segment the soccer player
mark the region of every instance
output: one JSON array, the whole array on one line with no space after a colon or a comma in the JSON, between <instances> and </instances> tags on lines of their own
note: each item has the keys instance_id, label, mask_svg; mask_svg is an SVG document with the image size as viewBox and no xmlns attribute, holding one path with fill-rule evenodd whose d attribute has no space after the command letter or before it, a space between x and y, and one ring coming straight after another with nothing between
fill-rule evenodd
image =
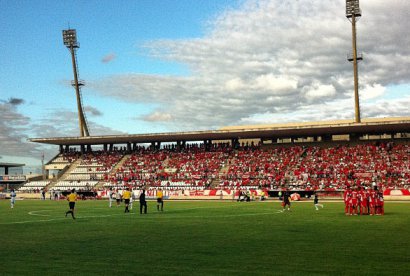
<instances>
[{"instance_id":1,"label":"soccer player","mask_svg":"<svg viewBox=\"0 0 410 276\"><path fill-rule=\"evenodd\" d=\"M140 213L141 215L144 208L144 214L147 214L147 206L145 194L145 190L142 190L142 192L139 197L140 205Z\"/></svg>"},{"instance_id":2,"label":"soccer player","mask_svg":"<svg viewBox=\"0 0 410 276\"><path fill-rule=\"evenodd\" d=\"M314 205L317 212L319 210L318 206L319 207L323 208L324 207L323 204L319 204L318 194L315 192L314 195Z\"/></svg>"},{"instance_id":3,"label":"soccer player","mask_svg":"<svg viewBox=\"0 0 410 276\"><path fill-rule=\"evenodd\" d=\"M351 196L351 192L352 192L350 188L350 186L347 186L346 190L344 192L344 197L343 195L345 206L345 214L348 215L349 215L349 208Z\"/></svg>"},{"instance_id":4,"label":"soccer player","mask_svg":"<svg viewBox=\"0 0 410 276\"><path fill-rule=\"evenodd\" d=\"M120 192L118 189L116 192L116 199L117 207L119 207L121 202L122 197Z\"/></svg>"},{"instance_id":5,"label":"soccer player","mask_svg":"<svg viewBox=\"0 0 410 276\"><path fill-rule=\"evenodd\" d=\"M380 215L384 215L384 200L383 193L381 190L379 193L378 191L377 198L377 203L378 207L377 214Z\"/></svg>"},{"instance_id":6,"label":"soccer player","mask_svg":"<svg viewBox=\"0 0 410 276\"><path fill-rule=\"evenodd\" d=\"M75 203L77 200L77 194L75 193L75 189L72 189L70 194L67 196L67 200L69 203L69 212L68 210L65 214L66 218L68 214L71 213L73 219L75 219L74 213Z\"/></svg>"},{"instance_id":7,"label":"soccer player","mask_svg":"<svg viewBox=\"0 0 410 276\"><path fill-rule=\"evenodd\" d=\"M129 210L132 210L133 208L133 203L135 200L135 195L131 187L131 196L129 206Z\"/></svg>"},{"instance_id":8,"label":"soccer player","mask_svg":"<svg viewBox=\"0 0 410 276\"><path fill-rule=\"evenodd\" d=\"M351 193L350 206L350 215L357 215L358 197L358 193L357 188L354 188Z\"/></svg>"},{"instance_id":9,"label":"soccer player","mask_svg":"<svg viewBox=\"0 0 410 276\"><path fill-rule=\"evenodd\" d=\"M367 205L367 199L366 192L363 186L362 186L360 190L358 195L359 201L360 215L364 215L368 214Z\"/></svg>"},{"instance_id":10,"label":"soccer player","mask_svg":"<svg viewBox=\"0 0 410 276\"><path fill-rule=\"evenodd\" d=\"M374 187L374 189L370 190L369 202L370 210L370 215L375 215L376 213L376 203L377 191L377 187Z\"/></svg>"},{"instance_id":11,"label":"soccer player","mask_svg":"<svg viewBox=\"0 0 410 276\"><path fill-rule=\"evenodd\" d=\"M128 186L124 192L123 190L123 194L122 196L124 200L125 206L125 211L124 211L125 213L130 212L129 210L129 206L131 195L131 191L130 193Z\"/></svg>"},{"instance_id":12,"label":"soccer player","mask_svg":"<svg viewBox=\"0 0 410 276\"><path fill-rule=\"evenodd\" d=\"M157 211L161 211L159 210L163 211L163 192L160 188L157 192Z\"/></svg>"},{"instance_id":13,"label":"soccer player","mask_svg":"<svg viewBox=\"0 0 410 276\"><path fill-rule=\"evenodd\" d=\"M287 206L288 206L287 209L289 212L290 210L291 205L290 200L290 192L286 189L283 194L283 199L282 203L283 211L285 211L286 207Z\"/></svg>"},{"instance_id":14,"label":"soccer player","mask_svg":"<svg viewBox=\"0 0 410 276\"><path fill-rule=\"evenodd\" d=\"M14 208L15 201L16 197L16 193L15 193L14 189L11 189L10 196L10 200L11 208Z\"/></svg>"},{"instance_id":15,"label":"soccer player","mask_svg":"<svg viewBox=\"0 0 410 276\"><path fill-rule=\"evenodd\" d=\"M113 192L111 187L108 192L109 202L109 206L111 209L112 205L113 201L114 201L114 197Z\"/></svg>"},{"instance_id":16,"label":"soccer player","mask_svg":"<svg viewBox=\"0 0 410 276\"><path fill-rule=\"evenodd\" d=\"M370 187L366 187L365 194L366 201L367 205L366 204L367 215L370 215L370 189L369 191Z\"/></svg>"}]
</instances>

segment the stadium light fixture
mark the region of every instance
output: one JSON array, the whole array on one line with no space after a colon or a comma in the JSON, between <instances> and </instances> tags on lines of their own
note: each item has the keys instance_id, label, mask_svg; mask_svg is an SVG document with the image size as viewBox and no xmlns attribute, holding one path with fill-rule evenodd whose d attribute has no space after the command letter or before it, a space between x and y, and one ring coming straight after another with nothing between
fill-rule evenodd
<instances>
[{"instance_id":1,"label":"stadium light fixture","mask_svg":"<svg viewBox=\"0 0 410 276\"><path fill-rule=\"evenodd\" d=\"M84 85L84 82L80 81L78 77L78 73L76 57L76 50L79 46L77 40L76 30L74 29L62 30L64 44L69 50L71 54L73 70L74 80L71 85L75 88L76 92L77 102L79 121L80 137L89 136L89 132L86 118L82 106L82 100L80 87Z\"/></svg>"},{"instance_id":2,"label":"stadium light fixture","mask_svg":"<svg viewBox=\"0 0 410 276\"><path fill-rule=\"evenodd\" d=\"M64 45L66 45L68 47L73 47L78 48L77 39L76 30L74 29L69 29L67 30L63 30L63 39Z\"/></svg>"},{"instance_id":3,"label":"stadium light fixture","mask_svg":"<svg viewBox=\"0 0 410 276\"><path fill-rule=\"evenodd\" d=\"M359 4L359 0L346 0L346 16L352 24L352 47L353 51L352 54L349 54L347 60L353 63L354 77L354 87L355 109L355 123L361 123L360 112L359 96L358 65L358 61L362 60L363 58L362 54L357 54L356 30L356 23L357 19L361 17L361 12Z\"/></svg>"},{"instance_id":4,"label":"stadium light fixture","mask_svg":"<svg viewBox=\"0 0 410 276\"><path fill-rule=\"evenodd\" d=\"M361 16L361 11L359 5L359 0L346 0L346 17L349 18L354 17L352 16L359 17Z\"/></svg>"}]
</instances>

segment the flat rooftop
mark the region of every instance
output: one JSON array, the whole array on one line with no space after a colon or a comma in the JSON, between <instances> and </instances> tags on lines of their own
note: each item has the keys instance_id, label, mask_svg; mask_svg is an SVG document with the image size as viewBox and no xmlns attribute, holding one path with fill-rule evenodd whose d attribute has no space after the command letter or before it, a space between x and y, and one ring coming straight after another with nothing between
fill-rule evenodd
<instances>
[{"instance_id":1,"label":"flat rooftop","mask_svg":"<svg viewBox=\"0 0 410 276\"><path fill-rule=\"evenodd\" d=\"M0 162L0 167L22 167L26 165L24 164L12 163L8 163Z\"/></svg>"},{"instance_id":2,"label":"flat rooftop","mask_svg":"<svg viewBox=\"0 0 410 276\"><path fill-rule=\"evenodd\" d=\"M341 135L346 134L367 135L378 135L394 133L410 133L410 117L399 117L397 118L380 118L362 119L362 123L356 123L352 120L292 123L265 125L237 126L229 126L217 130L178 132L158 133L122 135L90 136L86 137L65 137L43 138L30 138L29 141L38 143L58 145L88 145L111 144L140 143L165 142L188 141L222 140L241 139L270 139L298 137L310 137L328 135Z\"/></svg>"}]
</instances>

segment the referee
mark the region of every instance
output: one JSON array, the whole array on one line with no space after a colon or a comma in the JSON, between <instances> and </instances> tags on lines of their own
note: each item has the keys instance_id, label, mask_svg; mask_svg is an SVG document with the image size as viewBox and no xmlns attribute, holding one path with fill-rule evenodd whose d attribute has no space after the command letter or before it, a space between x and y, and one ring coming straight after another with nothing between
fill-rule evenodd
<instances>
[{"instance_id":1,"label":"referee","mask_svg":"<svg viewBox=\"0 0 410 276\"><path fill-rule=\"evenodd\" d=\"M147 204L146 200L145 189L143 189L142 192L139 197L140 205L140 214L142 214L143 213L143 209L144 209L144 214L147 214Z\"/></svg>"},{"instance_id":2,"label":"referee","mask_svg":"<svg viewBox=\"0 0 410 276\"><path fill-rule=\"evenodd\" d=\"M161 211L159 210L163 211L163 204L164 206L163 199L163 192L160 188L157 192L157 211Z\"/></svg>"},{"instance_id":3,"label":"referee","mask_svg":"<svg viewBox=\"0 0 410 276\"><path fill-rule=\"evenodd\" d=\"M67 196L67 200L69 203L69 208L70 210L65 213L66 218L68 214L71 213L73 219L75 219L74 213L75 203L77 200L77 194L75 193L75 189L72 189L70 194Z\"/></svg>"},{"instance_id":4,"label":"referee","mask_svg":"<svg viewBox=\"0 0 410 276\"><path fill-rule=\"evenodd\" d=\"M125 204L125 211L124 211L125 213L130 212L129 209L130 200L131 196L131 191L130 193L128 186L124 192L123 190L123 196L122 194Z\"/></svg>"}]
</instances>

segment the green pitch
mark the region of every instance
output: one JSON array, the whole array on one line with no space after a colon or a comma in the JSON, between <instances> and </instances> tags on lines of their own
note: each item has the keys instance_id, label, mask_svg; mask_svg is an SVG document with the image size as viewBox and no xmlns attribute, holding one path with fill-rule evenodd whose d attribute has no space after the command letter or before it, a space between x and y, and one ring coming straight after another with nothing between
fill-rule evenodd
<instances>
[{"instance_id":1,"label":"green pitch","mask_svg":"<svg viewBox=\"0 0 410 276\"><path fill-rule=\"evenodd\" d=\"M211 275L244 274L276 275L293 274L303 275L314 274L343 274L348 275L381 274L409 275L410 267L410 204L386 202L386 216L345 216L343 203L324 203L325 207L316 212L312 203L294 203L292 212L280 213L280 202L212 202L194 201L188 202L166 201L164 212L157 212L155 202L148 202L148 215L140 215L136 203L131 213L124 214L123 206L108 208L108 201L78 201L76 207L77 220L63 217L68 205L65 201L41 201L31 200L17 201L14 209L10 209L9 201L3 199L0 203L1 262L0 275L62 275L92 274L107 275Z\"/></svg>"}]
</instances>

